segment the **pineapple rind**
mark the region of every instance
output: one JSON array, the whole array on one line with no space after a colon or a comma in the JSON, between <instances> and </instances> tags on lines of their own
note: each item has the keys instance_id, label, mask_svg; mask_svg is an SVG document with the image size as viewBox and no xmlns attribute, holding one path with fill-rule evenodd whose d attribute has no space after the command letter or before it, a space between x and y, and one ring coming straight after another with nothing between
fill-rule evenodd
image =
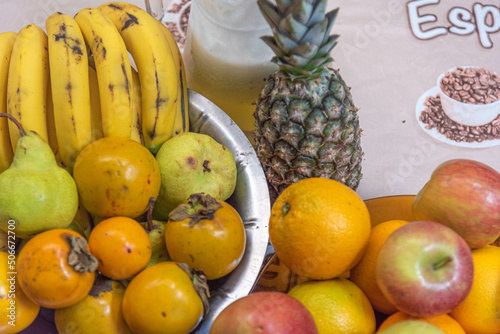
<instances>
[{"instance_id":1,"label":"pineapple rind","mask_svg":"<svg viewBox=\"0 0 500 334\"><path fill-rule=\"evenodd\" d=\"M279 194L288 186L301 179L312 177L325 177L334 179L356 190L362 177L361 164L363 154L360 143L361 131L359 126L358 109L354 106L349 88L342 79L338 71L327 67L314 80L303 80L291 79L287 73L278 71L268 79L262 90L255 112L256 128L256 150L270 184L271 196Z\"/></svg>"},{"instance_id":2,"label":"pineapple rind","mask_svg":"<svg viewBox=\"0 0 500 334\"><path fill-rule=\"evenodd\" d=\"M361 131L356 108L352 100L350 89L342 79L338 71L327 67L333 59L329 56L339 36L329 34L339 12L338 8L326 13L327 0L277 0L275 5L269 0L257 0L262 13L273 31L273 36L262 36L263 41L271 47L275 54L272 61L278 64L279 69L269 77L261 92L254 115L255 123L256 150L267 177L272 202L288 186L302 179L310 177L327 177L343 183L355 190L362 178L361 165L363 154L360 143Z\"/></svg>"}]
</instances>

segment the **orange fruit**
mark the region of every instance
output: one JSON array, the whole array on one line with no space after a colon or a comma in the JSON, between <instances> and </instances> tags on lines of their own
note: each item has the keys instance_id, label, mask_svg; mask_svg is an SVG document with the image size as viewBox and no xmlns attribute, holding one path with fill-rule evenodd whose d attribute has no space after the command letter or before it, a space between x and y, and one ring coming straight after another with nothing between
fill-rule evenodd
<instances>
[{"instance_id":1,"label":"orange fruit","mask_svg":"<svg viewBox=\"0 0 500 334\"><path fill-rule=\"evenodd\" d=\"M227 275L237 267L243 258L246 244L246 233L244 224L238 212L229 203L215 199L207 194L199 193L190 195L187 204L181 204L169 214L169 219L165 228L165 242L169 256L173 261L185 263L195 270L202 271L208 280L214 280Z\"/></svg>"},{"instance_id":2,"label":"orange fruit","mask_svg":"<svg viewBox=\"0 0 500 334\"><path fill-rule=\"evenodd\" d=\"M376 324L374 311L368 299L361 289L352 282L346 279L338 278L319 281L308 281L297 285L287 293L302 302L311 313L317 325L319 334L333 334L342 333L371 334L375 332Z\"/></svg>"},{"instance_id":3,"label":"orange fruit","mask_svg":"<svg viewBox=\"0 0 500 334\"><path fill-rule=\"evenodd\" d=\"M463 302L449 313L456 321L457 320L468 334L496 334L500 333L500 248L493 246L486 246L478 249L472 250L472 255L474 263L474 279L470 293Z\"/></svg>"},{"instance_id":4,"label":"orange fruit","mask_svg":"<svg viewBox=\"0 0 500 334\"><path fill-rule=\"evenodd\" d=\"M20 250L16 263L17 275L17 281L23 291L30 300L43 307L53 309L70 306L82 300L90 291L95 281L96 259L89 251L89 247L85 239L77 232L67 229L52 229L40 233L28 240Z\"/></svg>"},{"instance_id":5,"label":"orange fruit","mask_svg":"<svg viewBox=\"0 0 500 334\"><path fill-rule=\"evenodd\" d=\"M448 314L444 314L428 318L420 318L414 317L405 313L398 311L387 318L381 323L378 330L381 330L388 327L393 324L408 320L416 320L426 322L434 325L438 327L443 330L447 334L466 334L465 330L462 327L459 323L450 316Z\"/></svg>"},{"instance_id":6,"label":"orange fruit","mask_svg":"<svg viewBox=\"0 0 500 334\"><path fill-rule=\"evenodd\" d=\"M128 279L142 271L148 264L152 255L152 246L147 232L138 222L133 219L126 217L119 216L106 219L101 222L93 228L90 234L88 243L91 253L95 256L98 261L98 270L106 277L116 280Z\"/></svg>"},{"instance_id":7,"label":"orange fruit","mask_svg":"<svg viewBox=\"0 0 500 334\"><path fill-rule=\"evenodd\" d=\"M84 208L95 217L108 218L118 216L123 216L134 218L139 216L148 210L151 197L157 198L160 190L161 178L158 164L154 156L146 147L131 139L118 137L104 137L93 142L85 147L76 158L73 170L73 176L78 189L79 198Z\"/></svg>"},{"instance_id":8,"label":"orange fruit","mask_svg":"<svg viewBox=\"0 0 500 334\"><path fill-rule=\"evenodd\" d=\"M276 200L272 207L269 225L270 240L277 255L284 265L299 275L312 279L329 279L339 276L352 268L362 257L369 239L371 227L369 213L363 201L356 192L340 182L325 178L307 178L299 181L286 188Z\"/></svg>"},{"instance_id":9,"label":"orange fruit","mask_svg":"<svg viewBox=\"0 0 500 334\"><path fill-rule=\"evenodd\" d=\"M408 221L402 220L391 220L378 224L372 228L367 248L364 255L359 262L350 272L350 278L367 296L375 310L387 315L392 314L398 311L396 307L383 295L375 279L375 266L378 253L384 242L390 234L400 227L408 223Z\"/></svg>"},{"instance_id":10,"label":"orange fruit","mask_svg":"<svg viewBox=\"0 0 500 334\"><path fill-rule=\"evenodd\" d=\"M165 261L153 265L145 269L132 279L125 291L121 305L124 319L133 333L147 334L156 333L172 334L191 333L194 328L202 319L207 306L200 295L205 291L202 285L206 286L205 281L190 271L188 266L170 261ZM199 294L196 288L200 288Z\"/></svg>"}]
</instances>

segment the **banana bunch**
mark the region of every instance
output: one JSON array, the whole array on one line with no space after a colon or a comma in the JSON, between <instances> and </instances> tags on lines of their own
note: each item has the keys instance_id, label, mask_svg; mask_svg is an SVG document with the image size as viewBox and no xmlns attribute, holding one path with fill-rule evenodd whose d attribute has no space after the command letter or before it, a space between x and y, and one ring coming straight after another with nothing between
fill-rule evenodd
<instances>
[{"instance_id":1,"label":"banana bunch","mask_svg":"<svg viewBox=\"0 0 500 334\"><path fill-rule=\"evenodd\" d=\"M49 64L47 46L47 34L40 28L33 24L28 24L21 29L17 34L11 51L7 79L6 102L7 112L19 121L23 126L26 131L35 131L48 142L48 135L46 115L46 102L49 72ZM20 135L19 131L13 122L9 122L9 132L12 148L14 152Z\"/></svg>"},{"instance_id":2,"label":"banana bunch","mask_svg":"<svg viewBox=\"0 0 500 334\"><path fill-rule=\"evenodd\" d=\"M140 82L142 101L142 126L144 139L146 147L154 153L158 151L162 143L171 137L174 130L177 106L179 99L178 93L181 79L176 60L177 50L173 50L159 24L147 12L136 6L125 2L110 2L98 7L113 23L123 39L127 48L137 65Z\"/></svg>"},{"instance_id":3,"label":"banana bunch","mask_svg":"<svg viewBox=\"0 0 500 334\"><path fill-rule=\"evenodd\" d=\"M189 129L186 77L181 52L171 32L159 21L150 16L145 10L126 2L108 2L96 8L83 8L74 17L58 12L51 14L45 21L46 32L34 24L28 24L18 32L5 32L0 34L0 112L10 113L28 130L34 130L49 143L60 165L66 167L71 172L76 157L85 146L102 137L113 136L130 138L144 145L154 154L166 140ZM16 127L4 118L0 118L0 173L9 167L20 135Z\"/></svg>"}]
</instances>

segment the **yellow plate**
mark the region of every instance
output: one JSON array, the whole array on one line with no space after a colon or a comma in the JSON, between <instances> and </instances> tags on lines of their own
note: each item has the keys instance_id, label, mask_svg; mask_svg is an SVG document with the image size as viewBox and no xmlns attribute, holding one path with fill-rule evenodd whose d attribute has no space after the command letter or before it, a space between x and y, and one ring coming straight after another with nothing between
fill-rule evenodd
<instances>
[{"instance_id":1,"label":"yellow plate","mask_svg":"<svg viewBox=\"0 0 500 334\"><path fill-rule=\"evenodd\" d=\"M415 195L401 195L395 196L382 197L366 200L365 203L369 211L372 225L373 226L389 220L406 220L410 221L415 220L412 211L412 203L414 199ZM294 286L307 280L307 279L292 272L282 264L276 254L273 254L265 266L252 292L263 291L273 291L288 292ZM342 277L349 277L347 273Z\"/></svg>"}]
</instances>

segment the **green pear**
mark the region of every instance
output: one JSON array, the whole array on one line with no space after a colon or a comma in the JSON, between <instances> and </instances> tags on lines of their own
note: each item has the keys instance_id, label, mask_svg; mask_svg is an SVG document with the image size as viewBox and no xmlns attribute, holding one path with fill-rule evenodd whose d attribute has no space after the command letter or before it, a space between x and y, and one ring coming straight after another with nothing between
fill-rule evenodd
<instances>
[{"instance_id":1,"label":"green pear","mask_svg":"<svg viewBox=\"0 0 500 334\"><path fill-rule=\"evenodd\" d=\"M80 201L78 207L75 217L73 218L73 222L79 225L79 228L73 229L79 233L83 232L83 236L88 240L89 237L91 232L93 223L91 214L85 209L81 203Z\"/></svg>"},{"instance_id":2,"label":"green pear","mask_svg":"<svg viewBox=\"0 0 500 334\"><path fill-rule=\"evenodd\" d=\"M156 156L161 176L161 185L159 195L156 201L153 218L167 222L169 213L180 204L186 203L190 195L196 193L204 193L220 200L224 201L230 197L235 190L237 178L237 167L233 153L226 147L207 135L193 132L188 132L175 136L163 143Z\"/></svg>"},{"instance_id":3,"label":"green pear","mask_svg":"<svg viewBox=\"0 0 500 334\"><path fill-rule=\"evenodd\" d=\"M88 237L81 225L75 220L74 220L65 228L71 230L72 230L78 233L83 237L88 240Z\"/></svg>"},{"instance_id":4,"label":"green pear","mask_svg":"<svg viewBox=\"0 0 500 334\"><path fill-rule=\"evenodd\" d=\"M38 233L49 229L60 228L65 228L72 222L78 207L78 194L76 185L71 175L64 169L58 166L54 155L48 143L36 133L32 131L25 132L20 123L11 116L6 114L0 114L3 117L7 117L17 125L22 137L18 140L12 164L9 168L0 174L0 229L4 231L12 230L18 238L28 238Z\"/></svg>"},{"instance_id":5,"label":"green pear","mask_svg":"<svg viewBox=\"0 0 500 334\"><path fill-rule=\"evenodd\" d=\"M152 248L152 253L150 261L147 266L148 267L160 262L169 261L171 260L166 247L165 236L165 230L166 222L162 221L152 220L152 228L148 228L148 222L141 222L140 224L145 228L148 233Z\"/></svg>"},{"instance_id":6,"label":"green pear","mask_svg":"<svg viewBox=\"0 0 500 334\"><path fill-rule=\"evenodd\" d=\"M406 320L394 324L387 327L377 332L377 334L445 334L445 332L436 326L426 322L415 320Z\"/></svg>"}]
</instances>

